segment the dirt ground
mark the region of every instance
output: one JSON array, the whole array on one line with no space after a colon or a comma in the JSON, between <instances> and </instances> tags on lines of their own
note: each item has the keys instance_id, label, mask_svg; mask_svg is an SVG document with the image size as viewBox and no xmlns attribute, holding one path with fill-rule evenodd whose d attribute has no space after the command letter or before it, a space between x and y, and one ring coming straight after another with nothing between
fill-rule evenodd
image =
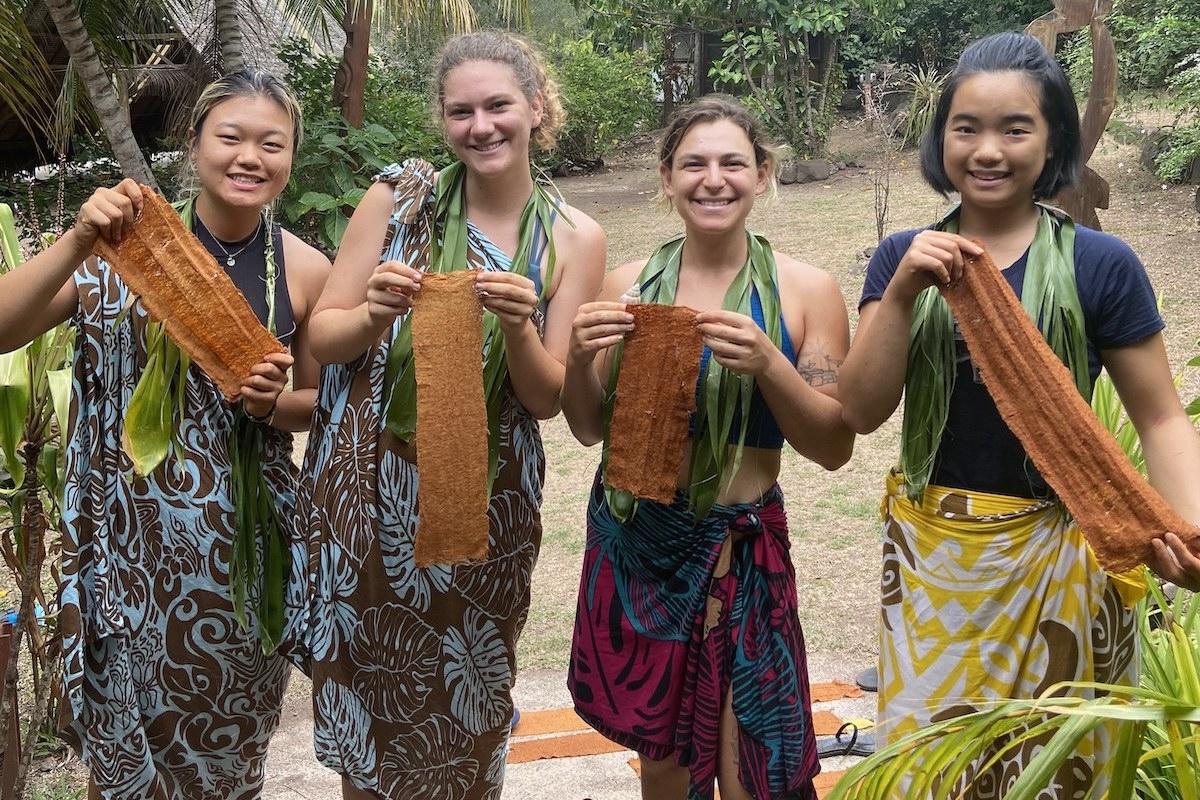
<instances>
[{"instance_id":1,"label":"dirt ground","mask_svg":"<svg viewBox=\"0 0 1200 800\"><path fill-rule=\"evenodd\" d=\"M844 659L851 667L872 662L877 653L879 554L878 509L884 475L899 453L899 414L873 435L858 438L853 459L834 474L786 452L780 482L786 495L803 625L809 651ZM1194 187L1164 186L1137 164L1137 148L1106 139L1090 163L1112 183L1111 211L1100 211L1104 229L1126 240L1142 258L1162 299L1170 361L1176 370L1200 350L1200 308L1200 219L1190 203ZM575 442L561 418L543 425L548 464L545 496L543 545L533 581L533 600L529 620L519 647L518 662L522 669L566 667L584 540L584 511L600 448L585 449ZM853 327L865 263L862 252L875 243L874 201L869 169L851 167L823 182L781 187L774 201L760 202L750 220L751 227L769 238L774 248L829 271L841 284ZM571 204L594 217L608 232L609 268L649 254L655 246L682 229L677 217L665 214L653 203L659 181L651 158L646 154L626 159L607 174L559 180L559 189ZM889 232L930 223L948 204L922 183L912 153L902 154L891 183ZM880 144L869 132L851 125L837 129L831 148L834 160L869 165L879 161ZM1200 392L1200 382L1194 370L1183 387L1187 399Z\"/></svg>"}]
</instances>

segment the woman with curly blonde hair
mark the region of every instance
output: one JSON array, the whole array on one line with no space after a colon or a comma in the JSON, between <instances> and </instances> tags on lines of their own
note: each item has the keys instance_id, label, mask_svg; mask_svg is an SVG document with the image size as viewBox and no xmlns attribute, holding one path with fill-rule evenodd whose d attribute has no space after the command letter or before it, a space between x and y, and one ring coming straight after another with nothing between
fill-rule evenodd
<instances>
[{"instance_id":1,"label":"woman with curly blonde hair","mask_svg":"<svg viewBox=\"0 0 1200 800\"><path fill-rule=\"evenodd\" d=\"M605 242L597 223L548 194L531 175L530 147L549 147L563 117L556 90L536 52L526 42L503 32L480 32L452 38L437 65L435 95L441 124L458 162L436 174L426 162L412 161L386 169L355 211L314 319L317 357L325 364L307 469L313 477L310 526L316 587L309 640L314 687L317 754L324 764L342 773L345 798L499 798L510 726L516 642L529 608L531 575L539 546L544 458L537 421L557 414L571 323L580 304L594 297L603 278ZM494 425L488 441L496 464L489 505L489 555L485 561L418 567L414 561L418 466L413 450L412 396L395 390L403 381L392 377L412 356L406 313L421 300L422 275L466 268L477 269L476 288L494 322L484 344L485 358L499 359L508 375L486 399Z\"/></svg>"}]
</instances>

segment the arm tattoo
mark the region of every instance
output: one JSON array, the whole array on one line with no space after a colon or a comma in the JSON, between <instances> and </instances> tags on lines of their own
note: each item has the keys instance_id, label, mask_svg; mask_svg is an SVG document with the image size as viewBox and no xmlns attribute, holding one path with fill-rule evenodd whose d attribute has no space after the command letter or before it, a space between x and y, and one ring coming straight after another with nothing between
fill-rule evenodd
<instances>
[{"instance_id":1,"label":"arm tattoo","mask_svg":"<svg viewBox=\"0 0 1200 800\"><path fill-rule=\"evenodd\" d=\"M830 357L824 353L813 353L804 355L797 362L797 370L804 379L814 388L838 383L838 369L844 361Z\"/></svg>"}]
</instances>

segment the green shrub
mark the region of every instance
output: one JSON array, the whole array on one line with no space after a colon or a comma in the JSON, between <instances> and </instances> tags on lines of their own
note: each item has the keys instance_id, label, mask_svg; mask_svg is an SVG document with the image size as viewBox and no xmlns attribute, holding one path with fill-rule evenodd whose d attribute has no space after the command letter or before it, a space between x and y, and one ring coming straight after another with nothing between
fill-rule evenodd
<instances>
[{"instance_id":1,"label":"green shrub","mask_svg":"<svg viewBox=\"0 0 1200 800\"><path fill-rule=\"evenodd\" d=\"M547 49L547 54L559 82L562 99L567 115L566 125L559 133L557 146L546 160L546 166L555 167L563 164L585 166L597 165L623 138L652 126L655 119L650 64L641 52L605 51L597 50L589 39L554 41Z\"/></svg>"},{"instance_id":2,"label":"green shrub","mask_svg":"<svg viewBox=\"0 0 1200 800\"><path fill-rule=\"evenodd\" d=\"M1168 80L1168 103L1180 113L1177 122L1182 122L1168 136L1155 161L1157 174L1165 180L1176 182L1190 179L1194 181L1196 177L1194 171L1189 175L1190 167L1200 159L1200 52L1180 62L1175 73Z\"/></svg>"}]
</instances>

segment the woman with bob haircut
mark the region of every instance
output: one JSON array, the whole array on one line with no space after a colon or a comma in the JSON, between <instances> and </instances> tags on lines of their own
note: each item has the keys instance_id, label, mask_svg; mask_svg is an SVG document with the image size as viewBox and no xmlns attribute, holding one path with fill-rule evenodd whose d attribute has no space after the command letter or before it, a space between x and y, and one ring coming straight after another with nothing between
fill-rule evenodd
<instances>
[{"instance_id":1,"label":"woman with bob haircut","mask_svg":"<svg viewBox=\"0 0 1200 800\"><path fill-rule=\"evenodd\" d=\"M937 192L960 194L961 202L933 227L896 233L883 241L868 266L855 341L840 374L845 419L858 433L869 433L885 422L905 397L900 464L888 477L883 509L884 535L878 736L882 746L933 721L971 712L990 700L1037 697L1060 680L1136 684L1134 604L1144 589L1139 571L1113 576L1101 569L1080 531L1001 418L937 289L960 278L966 258L986 249L1026 308L1040 309L1035 322L1071 371L1079 392L1088 400L1102 366L1110 375L1142 440L1151 482L1184 518L1200 523L1200 439L1180 405L1166 356L1154 291L1137 256L1119 239L1077 224L1045 201L1076 181L1081 169L1079 116L1071 88L1061 68L1036 39L1024 34L1002 32L967 46L941 96L921 150L923 176ZM1115 741L1110 725L1080 740L1077 752L1038 797L1066 799L1104 791ZM1042 743L1025 741L983 771L977 764L970 798L1002 798ZM1200 558L1171 533L1155 541L1152 568L1169 581L1200 588Z\"/></svg>"}]
</instances>

